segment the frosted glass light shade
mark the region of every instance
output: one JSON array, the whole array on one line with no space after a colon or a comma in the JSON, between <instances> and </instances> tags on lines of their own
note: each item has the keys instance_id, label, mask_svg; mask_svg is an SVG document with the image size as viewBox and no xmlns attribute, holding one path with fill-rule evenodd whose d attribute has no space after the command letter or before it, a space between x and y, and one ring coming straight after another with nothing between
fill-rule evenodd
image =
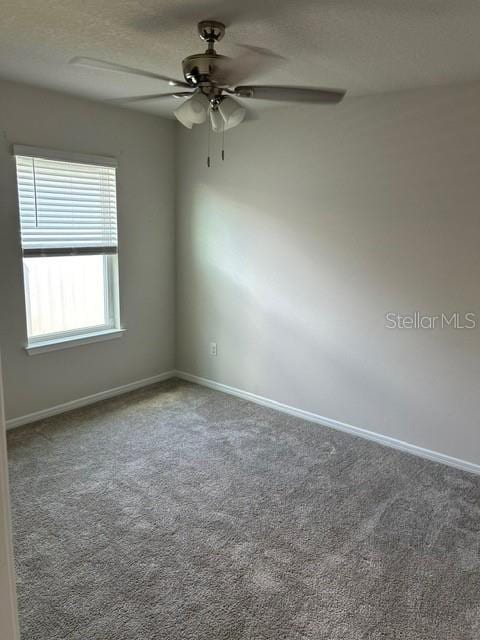
<instances>
[{"instance_id":1,"label":"frosted glass light shade","mask_svg":"<svg viewBox=\"0 0 480 640\"><path fill-rule=\"evenodd\" d=\"M207 97L202 93L197 93L187 100L179 107L174 112L175 117L185 126L191 129L194 124L199 124L205 121L210 103Z\"/></svg>"},{"instance_id":2,"label":"frosted glass light shade","mask_svg":"<svg viewBox=\"0 0 480 640\"><path fill-rule=\"evenodd\" d=\"M185 102L173 112L178 121L187 128L192 129L194 123L191 120L190 115L190 111L187 105L188 100L187 102Z\"/></svg>"},{"instance_id":3,"label":"frosted glass light shade","mask_svg":"<svg viewBox=\"0 0 480 640\"><path fill-rule=\"evenodd\" d=\"M210 117L212 129L215 132L223 132L225 124L224 120L218 109L210 109Z\"/></svg>"},{"instance_id":4,"label":"frosted glass light shade","mask_svg":"<svg viewBox=\"0 0 480 640\"><path fill-rule=\"evenodd\" d=\"M231 97L225 97L220 103L218 109L224 121L224 129L226 130L234 127L240 124L243 120L246 114L246 109Z\"/></svg>"}]
</instances>

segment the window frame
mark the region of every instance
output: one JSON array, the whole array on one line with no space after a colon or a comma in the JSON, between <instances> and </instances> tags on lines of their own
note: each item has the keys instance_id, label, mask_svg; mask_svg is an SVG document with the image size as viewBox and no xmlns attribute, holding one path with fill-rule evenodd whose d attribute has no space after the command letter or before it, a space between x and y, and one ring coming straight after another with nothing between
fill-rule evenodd
<instances>
[{"instance_id":1,"label":"window frame","mask_svg":"<svg viewBox=\"0 0 480 640\"><path fill-rule=\"evenodd\" d=\"M18 174L16 171L17 203L20 241L22 249L22 261L25 310L25 322L27 341L25 348L29 355L104 340L121 337L126 330L121 327L120 316L120 310L118 248L118 195L117 174L115 170L115 181L117 244L115 248L95 247L72 249L64 252L46 249L38 251L33 255L23 248L21 232L21 215ZM69 257L84 255L96 255L103 256L103 279L105 291L104 304L106 322L103 324L38 335L30 335L30 328L25 270L25 258L57 257L62 255ZM22 145L13 145L13 156L19 156L45 159L60 162L85 164L102 167L112 167L117 168L118 164L116 158L111 157L91 155L33 147Z\"/></svg>"}]
</instances>

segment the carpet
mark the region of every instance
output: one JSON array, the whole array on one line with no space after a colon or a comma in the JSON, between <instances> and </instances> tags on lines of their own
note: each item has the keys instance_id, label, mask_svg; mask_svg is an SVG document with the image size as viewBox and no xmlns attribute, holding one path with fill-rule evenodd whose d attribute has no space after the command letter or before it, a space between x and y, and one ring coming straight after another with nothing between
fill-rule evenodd
<instances>
[{"instance_id":1,"label":"carpet","mask_svg":"<svg viewBox=\"0 0 480 640\"><path fill-rule=\"evenodd\" d=\"M180 381L173 380L14 430L8 433L13 518L22 640L478 640L480 633L480 478L286 415L231 396Z\"/></svg>"}]
</instances>

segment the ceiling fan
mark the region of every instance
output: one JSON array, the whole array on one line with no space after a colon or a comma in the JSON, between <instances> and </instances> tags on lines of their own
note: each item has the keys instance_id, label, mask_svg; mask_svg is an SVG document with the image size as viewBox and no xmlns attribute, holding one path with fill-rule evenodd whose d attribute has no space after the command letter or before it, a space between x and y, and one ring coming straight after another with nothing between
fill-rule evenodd
<instances>
[{"instance_id":1,"label":"ceiling fan","mask_svg":"<svg viewBox=\"0 0 480 640\"><path fill-rule=\"evenodd\" d=\"M243 46L246 51L244 55L234 59L218 54L215 50L215 44L221 40L225 33L225 25L219 21L206 20L198 23L198 33L201 39L208 44L205 52L188 56L182 62L184 80L179 80L163 75L89 57L77 57L69 61L73 64L143 76L167 82L170 86L180 88L174 92L139 96L117 99L113 102L125 103L174 97L179 99L188 98L173 112L177 119L185 126L191 129L193 125L203 123L209 115L212 131L221 132L236 126L242 122L246 114L246 109L232 97L279 101L324 104L335 104L343 99L346 91L311 87L248 85L234 85L260 65L260 57L283 58L258 47Z\"/></svg>"}]
</instances>

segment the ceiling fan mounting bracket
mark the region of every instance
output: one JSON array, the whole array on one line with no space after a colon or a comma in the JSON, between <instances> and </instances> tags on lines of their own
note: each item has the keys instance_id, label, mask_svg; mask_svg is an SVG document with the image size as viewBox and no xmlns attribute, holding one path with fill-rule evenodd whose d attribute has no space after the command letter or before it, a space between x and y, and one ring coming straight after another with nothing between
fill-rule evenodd
<instances>
[{"instance_id":1,"label":"ceiling fan mounting bracket","mask_svg":"<svg viewBox=\"0 0 480 640\"><path fill-rule=\"evenodd\" d=\"M199 37L206 42L213 48L214 44L222 39L225 33L225 25L221 22L210 20L206 20L198 23L198 29Z\"/></svg>"}]
</instances>

